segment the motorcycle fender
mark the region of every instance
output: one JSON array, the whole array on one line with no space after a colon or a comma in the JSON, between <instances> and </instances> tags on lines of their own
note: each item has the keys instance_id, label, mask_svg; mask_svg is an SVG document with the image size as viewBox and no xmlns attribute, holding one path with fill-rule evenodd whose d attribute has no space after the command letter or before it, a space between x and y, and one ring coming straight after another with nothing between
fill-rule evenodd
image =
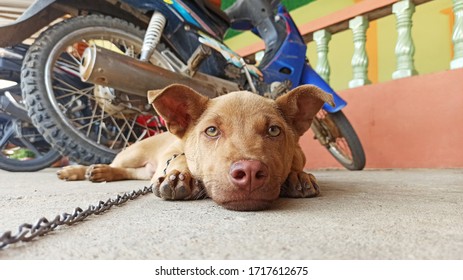
<instances>
[{"instance_id":1,"label":"motorcycle fender","mask_svg":"<svg viewBox=\"0 0 463 280\"><path fill-rule=\"evenodd\" d=\"M0 43L0 47L12 46L17 44L28 38L43 27L64 14L64 12L56 8L55 5L56 0L37 0L13 23L0 27Z\"/></svg>"},{"instance_id":2,"label":"motorcycle fender","mask_svg":"<svg viewBox=\"0 0 463 280\"><path fill-rule=\"evenodd\" d=\"M132 8L128 5L123 3L121 6L114 4L112 0L105 1L85 0L36 0L16 21L10 24L0 27L0 47L12 46L20 43L44 27L47 26L55 20L65 15L69 14L76 17L82 11L90 11L120 18L146 29L149 18L140 11Z\"/></svg>"},{"instance_id":3,"label":"motorcycle fender","mask_svg":"<svg viewBox=\"0 0 463 280\"><path fill-rule=\"evenodd\" d=\"M318 75L312 67L308 64L306 64L303 70L300 84L310 84L314 85L331 94L332 94L334 101L335 105L334 107L326 103L321 107L326 111L330 113L334 113L339 111L347 105L347 102L335 92L323 78Z\"/></svg>"}]
</instances>

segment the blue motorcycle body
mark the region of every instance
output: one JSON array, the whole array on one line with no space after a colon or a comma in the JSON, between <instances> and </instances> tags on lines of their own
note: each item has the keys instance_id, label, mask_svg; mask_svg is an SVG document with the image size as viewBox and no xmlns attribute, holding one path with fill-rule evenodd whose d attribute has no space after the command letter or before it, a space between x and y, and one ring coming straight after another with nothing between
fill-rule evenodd
<instances>
[{"instance_id":1,"label":"blue motorcycle body","mask_svg":"<svg viewBox=\"0 0 463 280\"><path fill-rule=\"evenodd\" d=\"M219 20L215 20L195 3L200 1L192 1L170 0L160 1L124 0L124 2L138 9L145 10L156 10L161 12L167 19L167 23L164 33L176 51L183 59L187 60L193 51L201 41L201 33L205 33L218 44L222 44L222 48L230 52L229 56L236 57L237 55L224 46L222 40L223 34L227 31L228 26ZM333 95L335 106L324 104L323 109L329 113L333 113L339 111L347 105L346 101L341 98L313 69L307 62L306 53L307 47L300 33L290 15L283 5L278 5L276 16L284 23L286 30L286 35L278 45L280 46L276 52L272 52L272 56L266 58L266 64L259 66L264 82L268 84L275 82L290 81L293 88L305 84L313 84ZM201 70L209 74L213 74L221 68L221 66L214 67L214 62L209 62ZM254 26L241 26L242 30L251 29L260 36ZM186 25L193 27L202 32L191 32L191 30L184 30ZM228 62L232 61L227 56ZM191 38L196 34L197 38Z\"/></svg>"}]
</instances>

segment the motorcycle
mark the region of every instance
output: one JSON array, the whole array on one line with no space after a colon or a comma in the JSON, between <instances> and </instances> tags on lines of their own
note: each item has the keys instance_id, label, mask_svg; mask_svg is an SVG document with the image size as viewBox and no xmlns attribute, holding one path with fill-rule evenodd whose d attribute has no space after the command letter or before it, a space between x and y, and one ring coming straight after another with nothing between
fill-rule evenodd
<instances>
[{"instance_id":1,"label":"motorcycle","mask_svg":"<svg viewBox=\"0 0 463 280\"><path fill-rule=\"evenodd\" d=\"M286 9L276 0L237 1L224 12L210 0L192 1L177 0L155 1L128 0L118 1L94 1L42 0L34 3L15 24L0 28L0 33L9 35L0 39L0 45L20 40L19 36L28 36L52 21L66 14L71 16L46 29L33 44L26 55L22 71L22 91L33 123L41 129L45 138L62 153L81 163L110 162L119 150L148 136L165 131L165 126L146 102L146 91L166 86L175 82L185 84L211 98L235 90L247 90L273 98L301 84L313 84L332 94L336 105L332 106L325 104L322 111L314 121L312 128L315 136L342 165L351 170L362 170L365 164L365 155L357 135L342 111L347 104L312 68L306 61L306 46L297 28ZM223 44L223 37L229 26L242 30L251 30L265 42L265 55L258 66L250 64Z\"/></svg>"},{"instance_id":2,"label":"motorcycle","mask_svg":"<svg viewBox=\"0 0 463 280\"><path fill-rule=\"evenodd\" d=\"M4 83L8 80L9 84L4 88L0 88L0 169L17 172L36 171L48 167L58 160L61 156L57 151L53 150L33 125L22 102L20 86L19 86L22 61L23 57L27 50L28 46L20 44L10 48L0 48L0 78Z\"/></svg>"}]
</instances>

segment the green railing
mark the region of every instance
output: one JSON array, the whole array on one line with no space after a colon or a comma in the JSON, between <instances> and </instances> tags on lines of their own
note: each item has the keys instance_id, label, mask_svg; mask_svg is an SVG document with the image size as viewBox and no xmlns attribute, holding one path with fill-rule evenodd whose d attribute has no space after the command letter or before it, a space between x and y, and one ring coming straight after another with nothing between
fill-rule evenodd
<instances>
[{"instance_id":1,"label":"green railing","mask_svg":"<svg viewBox=\"0 0 463 280\"><path fill-rule=\"evenodd\" d=\"M413 76L417 74L414 63L415 47L411 31L413 23L413 15L415 11L415 6L423 4L433 0L377 0L376 2L366 1L371 3L361 2L355 5L349 10L342 13L342 17L338 21L334 22L325 21L321 19L311 23L309 27L305 28L301 28L304 38L307 43L315 41L318 60L317 61L316 70L325 80L330 81L330 63L328 59L329 43L334 34L343 31L350 29L353 35L354 50L351 62L353 76L349 83L350 88L366 85L370 83L368 76L368 65L369 61L366 49L367 32L370 22L394 13L396 21L397 39L395 48L396 68L392 75L392 79L396 79ZM453 4L454 22L452 39L454 56L449 65L450 69L463 68L463 0L452 0Z\"/></svg>"}]
</instances>

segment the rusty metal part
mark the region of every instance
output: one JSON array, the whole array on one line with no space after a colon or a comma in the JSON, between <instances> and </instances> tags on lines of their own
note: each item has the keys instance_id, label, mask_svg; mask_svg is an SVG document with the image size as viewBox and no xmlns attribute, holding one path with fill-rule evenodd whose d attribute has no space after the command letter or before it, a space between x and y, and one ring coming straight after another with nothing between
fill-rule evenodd
<instances>
[{"instance_id":1,"label":"rusty metal part","mask_svg":"<svg viewBox=\"0 0 463 280\"><path fill-rule=\"evenodd\" d=\"M335 143L337 138L344 137L337 126L331 118L329 114L322 110L318 114L313 120L311 127L314 134L315 138L319 140L320 144L326 147L329 147L331 143Z\"/></svg>"},{"instance_id":2,"label":"rusty metal part","mask_svg":"<svg viewBox=\"0 0 463 280\"><path fill-rule=\"evenodd\" d=\"M93 92L96 102L100 107L103 110L108 114L117 119L125 119L134 117L135 115L144 114L145 112L146 100L141 98L138 96L132 96L123 92L117 92L111 88L98 85L94 87Z\"/></svg>"},{"instance_id":3,"label":"rusty metal part","mask_svg":"<svg viewBox=\"0 0 463 280\"><path fill-rule=\"evenodd\" d=\"M9 245L21 241L26 242L30 241L36 237L44 235L59 226L66 225L72 225L83 220L89 216L94 214L95 215L101 214L109 209L113 206L119 206L130 200L132 200L153 192L152 186L146 187L137 191L128 192L122 195L117 195L116 199L109 199L105 202L100 200L96 206L91 205L85 210L79 207L75 208L72 214L66 213L57 216L52 220L50 221L44 217L40 218L36 223L32 224L25 223L19 226L17 233L13 234L9 231L0 234L0 249L4 248Z\"/></svg>"},{"instance_id":4,"label":"rusty metal part","mask_svg":"<svg viewBox=\"0 0 463 280\"><path fill-rule=\"evenodd\" d=\"M139 61L139 60L104 49L94 46L87 48L84 52L80 72L82 80L88 82L104 86L106 86L132 94L146 97L147 91L155 89L160 89L177 82L190 87L202 94L211 98L228 93L228 92L240 90L237 84L232 82L201 73L197 73L192 78L183 74L173 72L151 64Z\"/></svg>"},{"instance_id":5,"label":"rusty metal part","mask_svg":"<svg viewBox=\"0 0 463 280\"><path fill-rule=\"evenodd\" d=\"M196 73L204 59L211 55L212 51L211 50L208 46L201 44L198 47L191 56L187 63L188 67L188 73L191 77L192 76Z\"/></svg>"}]
</instances>

